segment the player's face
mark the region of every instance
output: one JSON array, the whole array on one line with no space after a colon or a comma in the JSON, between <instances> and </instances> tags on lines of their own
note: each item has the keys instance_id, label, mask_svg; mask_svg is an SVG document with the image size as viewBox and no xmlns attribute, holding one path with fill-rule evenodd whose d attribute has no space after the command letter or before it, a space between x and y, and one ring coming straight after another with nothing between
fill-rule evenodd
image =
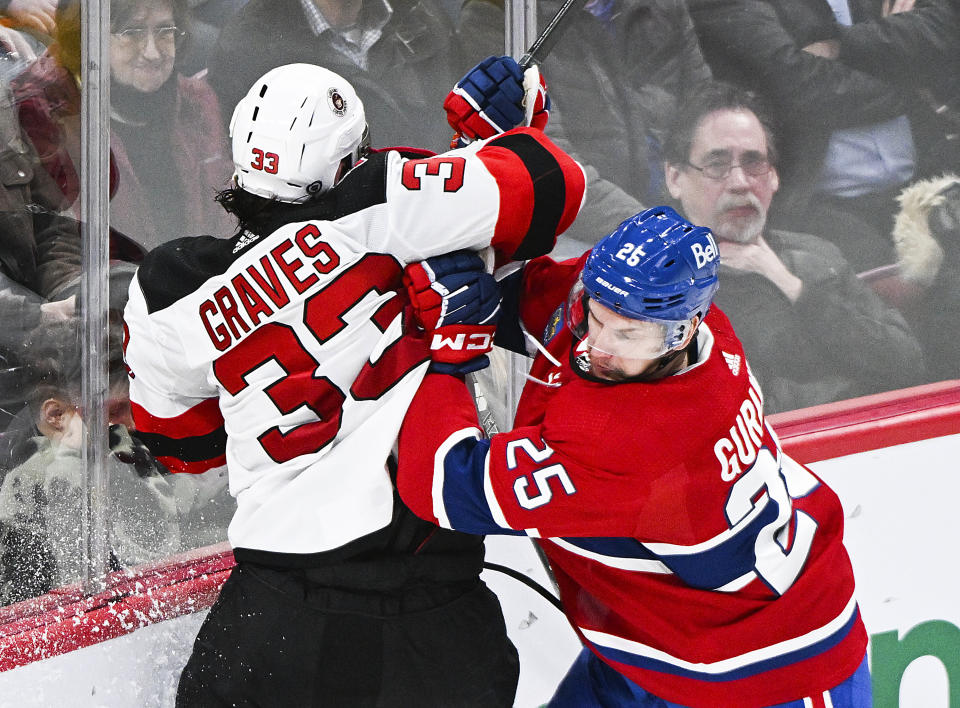
<instances>
[{"instance_id":1,"label":"player's face","mask_svg":"<svg viewBox=\"0 0 960 708\"><path fill-rule=\"evenodd\" d=\"M753 112L746 110L723 110L707 114L695 130L687 165L667 165L666 182L672 196L680 200L687 218L694 223L710 228L718 239L752 244L762 233L771 201L779 186L779 179L774 166L762 174L749 174L741 165L746 164L752 173L757 171L749 166L760 164L768 158L767 137L762 125ZM732 166L723 178L708 175Z\"/></svg>"},{"instance_id":2,"label":"player's face","mask_svg":"<svg viewBox=\"0 0 960 708\"><path fill-rule=\"evenodd\" d=\"M627 318L592 300L589 302L587 342L589 350L591 373L598 378L614 381L623 381L646 373L664 353L664 330L660 324Z\"/></svg>"},{"instance_id":3,"label":"player's face","mask_svg":"<svg viewBox=\"0 0 960 708\"><path fill-rule=\"evenodd\" d=\"M146 2L111 36L111 76L118 83L145 93L151 93L158 90L172 74L176 52L176 34L169 30L175 26L172 8L167 2Z\"/></svg>"}]
</instances>

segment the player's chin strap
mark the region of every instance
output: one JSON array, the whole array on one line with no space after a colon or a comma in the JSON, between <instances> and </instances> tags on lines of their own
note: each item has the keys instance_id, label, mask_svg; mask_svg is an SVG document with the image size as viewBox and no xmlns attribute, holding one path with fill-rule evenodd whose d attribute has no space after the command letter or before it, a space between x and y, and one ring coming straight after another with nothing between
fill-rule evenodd
<instances>
[{"instance_id":1,"label":"player's chin strap","mask_svg":"<svg viewBox=\"0 0 960 708\"><path fill-rule=\"evenodd\" d=\"M659 359L657 365L652 369L627 380L641 382L661 379L674 373L684 366L684 362L680 360L684 355L689 354L688 364L696 363L697 346L697 335L694 334L689 344L685 347L671 351Z\"/></svg>"},{"instance_id":2,"label":"player's chin strap","mask_svg":"<svg viewBox=\"0 0 960 708\"><path fill-rule=\"evenodd\" d=\"M677 372L686 365L691 365L697 361L697 334L694 334L689 344L685 347L671 351L659 358L656 365L652 369L637 375L615 381L598 377L588 371L585 371L575 363L576 355L576 347L571 346L569 353L571 368L580 376L591 381L612 385L640 382L648 382L664 378ZM686 362L681 359L684 354L690 354Z\"/></svg>"}]
</instances>

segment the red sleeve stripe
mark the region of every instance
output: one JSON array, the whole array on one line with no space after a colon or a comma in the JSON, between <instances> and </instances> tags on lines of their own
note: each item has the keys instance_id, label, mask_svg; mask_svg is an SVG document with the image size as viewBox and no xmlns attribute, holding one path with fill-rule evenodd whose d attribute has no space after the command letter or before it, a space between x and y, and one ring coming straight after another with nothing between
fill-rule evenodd
<instances>
[{"instance_id":1,"label":"red sleeve stripe","mask_svg":"<svg viewBox=\"0 0 960 708\"><path fill-rule=\"evenodd\" d=\"M585 187L585 178L582 170L574 160L536 130L520 130L509 132L488 142L480 151L478 155L497 182L501 196L500 211L492 243L502 251L510 253L515 260L523 260L546 254L552 250L557 236L570 226L580 209Z\"/></svg>"},{"instance_id":2,"label":"red sleeve stripe","mask_svg":"<svg viewBox=\"0 0 960 708\"><path fill-rule=\"evenodd\" d=\"M132 403L132 415L138 432L155 434L173 438L182 438L206 435L222 428L224 423L217 398L209 398L176 416L167 418L153 415L139 404Z\"/></svg>"},{"instance_id":3,"label":"red sleeve stripe","mask_svg":"<svg viewBox=\"0 0 960 708\"><path fill-rule=\"evenodd\" d=\"M172 472L179 473L199 474L216 467L224 466L226 463L226 458L224 454L219 456L205 460L195 461L185 461L173 456L158 456L157 460Z\"/></svg>"}]
</instances>

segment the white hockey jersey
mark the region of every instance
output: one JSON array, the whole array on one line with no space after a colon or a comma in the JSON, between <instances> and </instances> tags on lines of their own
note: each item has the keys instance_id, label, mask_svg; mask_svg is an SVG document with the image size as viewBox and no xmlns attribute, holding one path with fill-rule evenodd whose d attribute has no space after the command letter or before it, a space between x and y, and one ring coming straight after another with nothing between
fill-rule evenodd
<instances>
[{"instance_id":1,"label":"white hockey jersey","mask_svg":"<svg viewBox=\"0 0 960 708\"><path fill-rule=\"evenodd\" d=\"M237 509L228 532L237 559L282 555L290 565L309 565L316 555L339 549L390 524L394 511L394 489L386 466L407 408L425 372L429 353L418 340L401 337L404 296L397 292L404 264L460 248L478 249L492 245L500 256L520 259L546 253L576 215L584 195L584 174L578 165L538 131L518 128L488 141L437 156L411 160L396 151L378 152L352 170L306 220L283 224L267 236L243 232L228 241L205 236L172 241L150 253L133 280L125 316L125 350L136 429L155 455L173 471L200 472L226 463Z\"/></svg>"}]
</instances>

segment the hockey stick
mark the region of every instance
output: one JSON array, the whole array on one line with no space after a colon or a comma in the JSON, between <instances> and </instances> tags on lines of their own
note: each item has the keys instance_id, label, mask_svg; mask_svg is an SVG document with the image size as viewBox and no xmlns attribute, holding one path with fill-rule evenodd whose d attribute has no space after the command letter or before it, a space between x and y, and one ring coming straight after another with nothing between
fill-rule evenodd
<instances>
[{"instance_id":1,"label":"hockey stick","mask_svg":"<svg viewBox=\"0 0 960 708\"><path fill-rule=\"evenodd\" d=\"M566 0L518 62L521 69L525 70L530 67L542 63L562 35L570 22L570 11L585 4L586 0Z\"/></svg>"},{"instance_id":2,"label":"hockey stick","mask_svg":"<svg viewBox=\"0 0 960 708\"><path fill-rule=\"evenodd\" d=\"M524 72L525 105L528 103L527 97L534 96L539 86L539 73L536 67L546 58L562 35L572 18L571 11L584 5L587 0L566 0L517 63ZM500 432L492 410L482 392L478 376L475 372L468 377L481 426L488 437ZM563 612L559 599L544 588L531 578L511 568L485 562L484 567L507 574L532 588L547 599ZM559 588L555 581L547 558L541 547L531 538L536 553L553 585L555 592L559 595ZM484 254L488 270L492 270L492 250L488 248ZM533 109L533 99L526 105L528 125ZM451 142L451 148L455 145L459 136L458 132Z\"/></svg>"},{"instance_id":3,"label":"hockey stick","mask_svg":"<svg viewBox=\"0 0 960 708\"><path fill-rule=\"evenodd\" d=\"M572 17L571 10L583 6L587 0L565 0L553 17L518 62L523 75L525 121L528 126L532 116L536 94L539 89L540 75L537 67L549 54L569 24ZM450 149L456 148L463 134L458 131L453 134L450 144Z\"/></svg>"}]
</instances>

